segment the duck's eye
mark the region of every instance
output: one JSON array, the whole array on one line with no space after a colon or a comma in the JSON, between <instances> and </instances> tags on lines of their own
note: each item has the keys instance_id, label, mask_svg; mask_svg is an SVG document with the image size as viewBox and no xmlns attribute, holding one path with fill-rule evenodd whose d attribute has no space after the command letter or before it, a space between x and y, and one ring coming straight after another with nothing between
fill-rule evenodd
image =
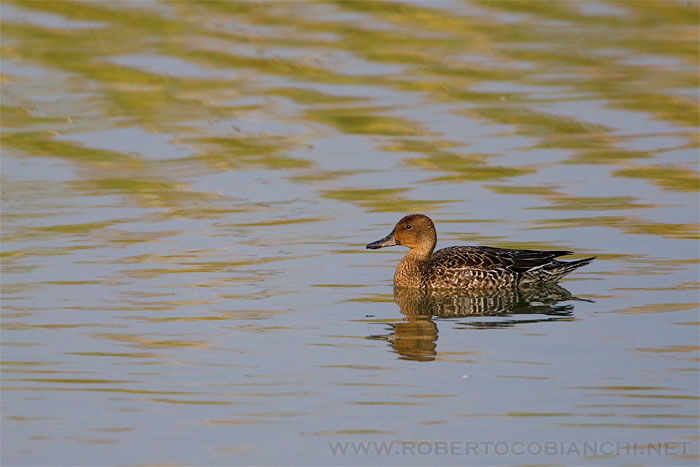
<instances>
[{"instance_id":1,"label":"duck's eye","mask_svg":"<svg viewBox=\"0 0 700 467\"><path fill-rule=\"evenodd\" d=\"M406 230L410 230L412 227L413 226L409 224L408 223L405 227Z\"/></svg>"}]
</instances>

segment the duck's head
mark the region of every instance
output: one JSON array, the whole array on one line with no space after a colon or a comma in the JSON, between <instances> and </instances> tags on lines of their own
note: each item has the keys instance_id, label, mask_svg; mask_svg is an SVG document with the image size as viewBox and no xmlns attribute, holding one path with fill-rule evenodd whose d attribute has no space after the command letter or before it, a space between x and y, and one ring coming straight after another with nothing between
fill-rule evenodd
<instances>
[{"instance_id":1,"label":"duck's head","mask_svg":"<svg viewBox=\"0 0 700 467\"><path fill-rule=\"evenodd\" d=\"M389 235L379 240L366 245L366 249L377 249L385 247L398 245L405 246L409 248L417 253L430 255L434 249L437 239L436 231L432 220L428 217L422 214L412 214L402 218Z\"/></svg>"}]
</instances>

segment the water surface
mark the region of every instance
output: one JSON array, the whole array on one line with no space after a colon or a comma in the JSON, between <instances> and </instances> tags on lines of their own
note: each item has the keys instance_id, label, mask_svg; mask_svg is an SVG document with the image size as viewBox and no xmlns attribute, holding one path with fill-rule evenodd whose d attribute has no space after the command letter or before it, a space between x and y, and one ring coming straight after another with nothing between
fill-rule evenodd
<instances>
[{"instance_id":1,"label":"water surface","mask_svg":"<svg viewBox=\"0 0 700 467\"><path fill-rule=\"evenodd\" d=\"M245 464L389 465L522 464L593 465L696 465L698 461L698 216L698 3L694 1L594 2L46 2L2 2L2 464L7 465L222 465ZM402 215L413 212L429 214L438 225L439 247L462 244L569 250L598 260L568 277L559 288L530 296L395 296L390 279L402 250L364 251L364 245L385 235ZM505 443L508 449L486 454L485 443ZM597 453L582 452L584 442L599 446ZM532 449L518 455L516 442Z\"/></svg>"}]
</instances>

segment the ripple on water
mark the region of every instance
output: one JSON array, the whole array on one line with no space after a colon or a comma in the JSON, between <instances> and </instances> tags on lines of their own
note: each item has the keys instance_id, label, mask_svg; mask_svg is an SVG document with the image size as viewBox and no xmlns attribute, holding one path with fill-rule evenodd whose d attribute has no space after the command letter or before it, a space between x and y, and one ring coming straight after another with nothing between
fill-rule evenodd
<instances>
[{"instance_id":1,"label":"ripple on water","mask_svg":"<svg viewBox=\"0 0 700 467\"><path fill-rule=\"evenodd\" d=\"M477 464L697 464L698 117L698 14L695 2L400 2L21 2L2 5L2 282L3 464L64 463L189 464L391 463L458 464L465 456L338 457L328 443L350 440L431 445L435 442L631 442L654 451L643 457L623 453L479 456ZM441 227L439 245L488 244L498 247L571 250L597 260L555 288L538 292L392 294L391 281L400 248L368 256L363 245L406 213L428 211ZM689 441L687 452L664 455L658 449Z\"/></svg>"}]
</instances>

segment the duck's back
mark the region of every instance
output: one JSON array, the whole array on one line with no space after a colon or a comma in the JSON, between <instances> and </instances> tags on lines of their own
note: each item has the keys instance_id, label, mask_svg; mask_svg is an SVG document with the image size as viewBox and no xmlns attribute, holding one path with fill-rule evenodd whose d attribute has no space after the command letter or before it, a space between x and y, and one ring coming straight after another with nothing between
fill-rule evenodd
<instances>
[{"instance_id":1,"label":"duck's back","mask_svg":"<svg viewBox=\"0 0 700 467\"><path fill-rule=\"evenodd\" d=\"M435 252L429 261L425 273L426 287L467 287L507 287L527 281L538 282L550 282L557 276L561 276L583 264L578 264L573 269L568 269L560 275L555 273L565 265L574 264L557 261L555 257L572 254L568 251L554 251L520 250L480 246L455 246L442 249Z\"/></svg>"}]
</instances>

